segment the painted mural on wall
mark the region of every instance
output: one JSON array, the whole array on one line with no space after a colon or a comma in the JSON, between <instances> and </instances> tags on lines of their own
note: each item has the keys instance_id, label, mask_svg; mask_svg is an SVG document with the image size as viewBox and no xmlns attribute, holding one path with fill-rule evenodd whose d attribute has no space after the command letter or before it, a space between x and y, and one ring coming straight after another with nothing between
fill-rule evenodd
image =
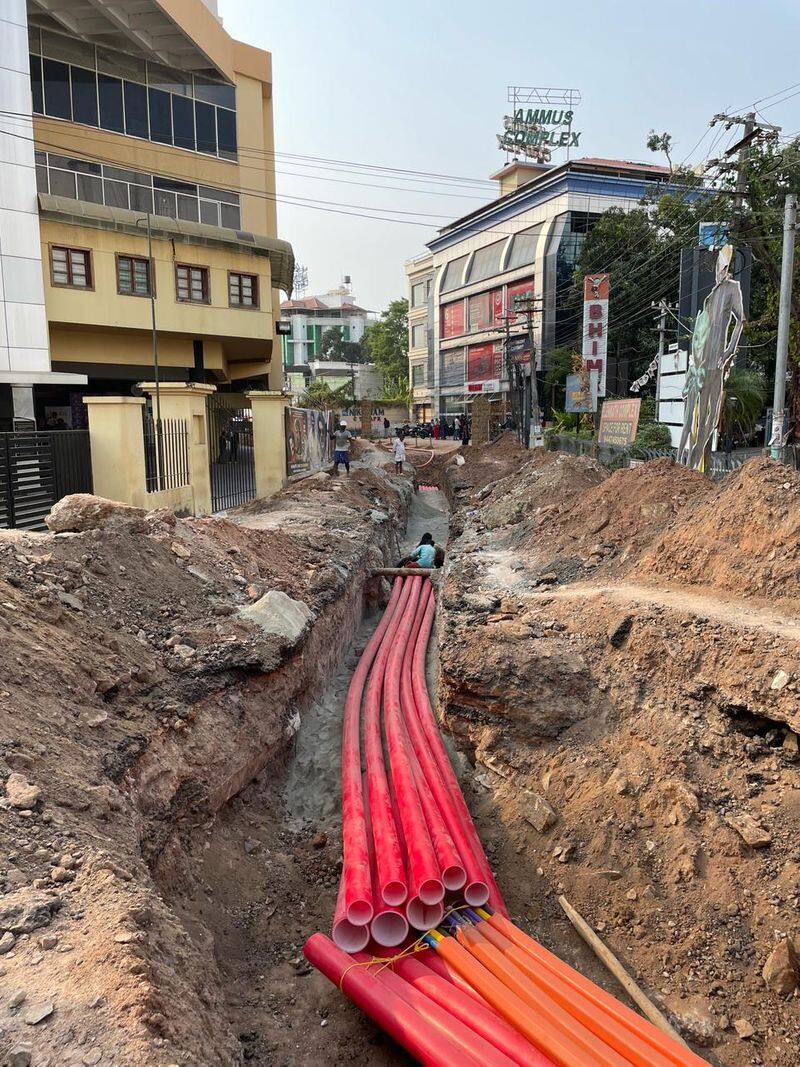
<instances>
[{"instance_id":1,"label":"painted mural on wall","mask_svg":"<svg viewBox=\"0 0 800 1067\"><path fill-rule=\"evenodd\" d=\"M330 463L332 455L330 434L332 426L332 412L312 409L288 408L286 414L285 430L286 434L286 462L288 475L315 472Z\"/></svg>"},{"instance_id":2,"label":"painted mural on wall","mask_svg":"<svg viewBox=\"0 0 800 1067\"><path fill-rule=\"evenodd\" d=\"M721 412L724 383L732 366L744 325L743 299L739 282L729 276L733 250L732 245L724 245L719 254L716 267L716 282L696 319L683 394L686 406L677 460L688 467L701 471L705 469L713 435L718 426Z\"/></svg>"}]
</instances>

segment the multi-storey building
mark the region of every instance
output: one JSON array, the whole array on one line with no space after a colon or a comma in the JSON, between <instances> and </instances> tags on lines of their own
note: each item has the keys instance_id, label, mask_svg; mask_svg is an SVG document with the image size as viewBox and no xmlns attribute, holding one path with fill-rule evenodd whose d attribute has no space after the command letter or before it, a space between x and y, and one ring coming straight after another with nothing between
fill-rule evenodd
<instances>
[{"instance_id":1,"label":"multi-storey building","mask_svg":"<svg viewBox=\"0 0 800 1067\"><path fill-rule=\"evenodd\" d=\"M571 286L581 243L595 220L612 206L627 211L638 205L646 193L668 183L670 171L660 166L594 158L576 160L553 166L513 162L492 176L499 182L499 197L447 226L427 243L428 252L406 264L409 299L409 371L415 414L421 418L465 411L478 391L500 399L508 389L505 353L507 331L510 352L523 361L531 359L526 317L514 314L514 297L534 297L533 338L537 367L547 366L548 353L560 345L578 346L580 323L575 311L565 306L565 298ZM609 381L620 389L626 388L610 359Z\"/></svg>"},{"instance_id":2,"label":"multi-storey building","mask_svg":"<svg viewBox=\"0 0 800 1067\"><path fill-rule=\"evenodd\" d=\"M360 342L363 337L370 312L354 303L349 286L343 286L318 296L303 297L285 301L281 305L281 314L284 322L289 324L290 332L281 336L284 368L288 371L291 367L307 365L320 356L322 336L331 327L337 327L344 341Z\"/></svg>"},{"instance_id":3,"label":"multi-storey building","mask_svg":"<svg viewBox=\"0 0 800 1067\"><path fill-rule=\"evenodd\" d=\"M126 392L139 380L153 380L153 323L161 379L210 381L223 388L282 387L282 370L275 341L281 290L292 291L292 248L276 236L271 54L230 38L216 14L215 0L139 0L127 5L96 0L8 0L3 6L0 71L5 113L0 117L0 249L3 283L0 299L0 419L6 427L13 415L32 411L41 425L56 409L67 424L80 423L83 393Z\"/></svg>"}]
</instances>

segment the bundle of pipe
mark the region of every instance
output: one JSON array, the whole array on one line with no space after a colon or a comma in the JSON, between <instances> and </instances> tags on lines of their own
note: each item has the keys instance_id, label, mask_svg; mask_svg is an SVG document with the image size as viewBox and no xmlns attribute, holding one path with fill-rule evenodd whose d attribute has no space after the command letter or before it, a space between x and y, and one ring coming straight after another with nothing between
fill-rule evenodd
<instances>
[{"instance_id":1,"label":"bundle of pipe","mask_svg":"<svg viewBox=\"0 0 800 1067\"><path fill-rule=\"evenodd\" d=\"M419 930L431 929L443 921L445 892L459 892L473 907L487 903L503 914L504 906L444 747L428 698L424 662L436 608L432 588L426 577L396 578L390 601L353 674L345 705L342 747L343 867L333 926L333 940L339 948L351 953L365 948L370 934L380 946L401 944L408 932L407 922ZM365 773L362 780L362 726Z\"/></svg>"},{"instance_id":2,"label":"bundle of pipe","mask_svg":"<svg viewBox=\"0 0 800 1067\"><path fill-rule=\"evenodd\" d=\"M436 953L440 963L453 971L520 1035L561 1067L664 1067L704 1067L704 1061L550 953L502 915L479 909L465 909L447 918L446 929L429 933L424 940Z\"/></svg>"}]
</instances>

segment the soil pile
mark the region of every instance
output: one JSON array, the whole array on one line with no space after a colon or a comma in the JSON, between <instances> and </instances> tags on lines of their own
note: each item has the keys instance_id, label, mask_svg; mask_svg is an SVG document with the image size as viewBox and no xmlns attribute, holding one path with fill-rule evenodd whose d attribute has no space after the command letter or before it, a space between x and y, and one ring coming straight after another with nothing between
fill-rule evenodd
<instances>
[{"instance_id":1,"label":"soil pile","mask_svg":"<svg viewBox=\"0 0 800 1067\"><path fill-rule=\"evenodd\" d=\"M0 543L0 972L8 1003L0 1034L0 1062L79 1063L226 1065L237 1062L242 1052L201 910L180 922L173 902L199 888L184 845L193 828L212 825L217 809L283 755L313 689L329 674L359 623L368 571L394 558L394 526L404 518L409 489L375 471L359 470L348 480L318 474L226 520L180 520L167 510L148 514L68 500L58 534L2 533Z\"/></svg>"},{"instance_id":2,"label":"soil pile","mask_svg":"<svg viewBox=\"0 0 800 1067\"><path fill-rule=\"evenodd\" d=\"M755 459L725 479L717 496L709 499L700 498L678 525L659 538L642 561L642 570L665 580L716 587L740 595L797 600L800 595L800 472L765 459Z\"/></svg>"},{"instance_id":3,"label":"soil pile","mask_svg":"<svg viewBox=\"0 0 800 1067\"><path fill-rule=\"evenodd\" d=\"M598 980L555 903L562 892L589 920L695 1047L723 1067L795 1067L800 1049L800 1027L793 1007L800 984L795 949L800 949L798 744L800 676L800 625L774 601L736 598L735 593L776 592L776 581L795 591L798 477L783 467L757 462L718 486L663 459L602 478L577 493L544 457L488 491L480 488L457 514L459 535L450 547L440 618L440 694L445 723L473 756L473 800L482 826L498 826L494 869L513 912L529 916L533 934ZM525 481L532 506L541 507L534 486L553 472L549 500L529 527L527 514L515 521L509 501ZM705 537L711 554L695 566L696 542Z\"/></svg>"},{"instance_id":4,"label":"soil pile","mask_svg":"<svg viewBox=\"0 0 800 1067\"><path fill-rule=\"evenodd\" d=\"M633 562L652 541L679 516L688 501L698 494L716 494L713 485L706 477L663 458L631 468L618 470L583 493L557 498L532 537L525 545L552 556L578 557L596 567L600 562L609 563L614 557L618 563Z\"/></svg>"},{"instance_id":5,"label":"soil pile","mask_svg":"<svg viewBox=\"0 0 800 1067\"><path fill-rule=\"evenodd\" d=\"M522 447L515 436L509 432L505 432L496 441L462 450L465 462L448 464L445 470L442 486L454 508L470 497L471 492L489 485L516 471L525 462L530 459L530 452Z\"/></svg>"}]
</instances>

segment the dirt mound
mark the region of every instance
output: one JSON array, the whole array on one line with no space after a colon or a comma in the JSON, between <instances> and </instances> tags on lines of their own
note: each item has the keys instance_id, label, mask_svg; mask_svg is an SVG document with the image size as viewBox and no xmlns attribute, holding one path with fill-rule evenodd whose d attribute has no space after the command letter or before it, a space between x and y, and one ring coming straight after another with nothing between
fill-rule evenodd
<instances>
[{"instance_id":1,"label":"dirt mound","mask_svg":"<svg viewBox=\"0 0 800 1067\"><path fill-rule=\"evenodd\" d=\"M203 916L206 900L184 844L192 828L213 826L215 813L265 768L270 783L308 701L350 640L362 610L364 584L372 567L395 557L393 528L405 511L404 486L365 469L349 480L318 477L226 519L177 519L170 511L112 516L112 521L77 533L0 534L0 937L0 983L14 1001L0 1028L0 1063L9 1062L14 1050L32 1049L32 1063L226 1064L238 1063L242 1051ZM247 620L246 609L274 590L313 613L314 624L297 642Z\"/></svg>"},{"instance_id":2,"label":"dirt mound","mask_svg":"<svg viewBox=\"0 0 800 1067\"><path fill-rule=\"evenodd\" d=\"M516 437L507 431L495 441L479 446L471 446L463 451L465 461L463 465L454 463L446 467L442 487L453 506L460 504L472 491L489 485L517 471L526 461L530 461L531 453L520 445Z\"/></svg>"},{"instance_id":3,"label":"dirt mound","mask_svg":"<svg viewBox=\"0 0 800 1067\"><path fill-rule=\"evenodd\" d=\"M737 594L795 600L800 596L800 472L766 459L756 459L726 478L718 494L710 498L699 498L683 517L681 523L656 541L642 561L642 570L665 579L717 587Z\"/></svg>"},{"instance_id":4,"label":"dirt mound","mask_svg":"<svg viewBox=\"0 0 800 1067\"><path fill-rule=\"evenodd\" d=\"M674 463L671 459L663 458L633 468L621 469L561 506L561 500L556 500L552 509L545 516L528 544L551 558L563 556L578 557L593 567L613 560L617 563L631 563L671 523L691 498L699 494L714 494L715 490L708 478Z\"/></svg>"},{"instance_id":5,"label":"dirt mound","mask_svg":"<svg viewBox=\"0 0 800 1067\"><path fill-rule=\"evenodd\" d=\"M520 524L520 533L527 532L561 511L577 496L599 485L608 475L596 461L586 457L538 450L527 454L527 459L516 472L476 492L476 499L486 502L481 513L481 520L488 529L496 529L503 526Z\"/></svg>"}]
</instances>

